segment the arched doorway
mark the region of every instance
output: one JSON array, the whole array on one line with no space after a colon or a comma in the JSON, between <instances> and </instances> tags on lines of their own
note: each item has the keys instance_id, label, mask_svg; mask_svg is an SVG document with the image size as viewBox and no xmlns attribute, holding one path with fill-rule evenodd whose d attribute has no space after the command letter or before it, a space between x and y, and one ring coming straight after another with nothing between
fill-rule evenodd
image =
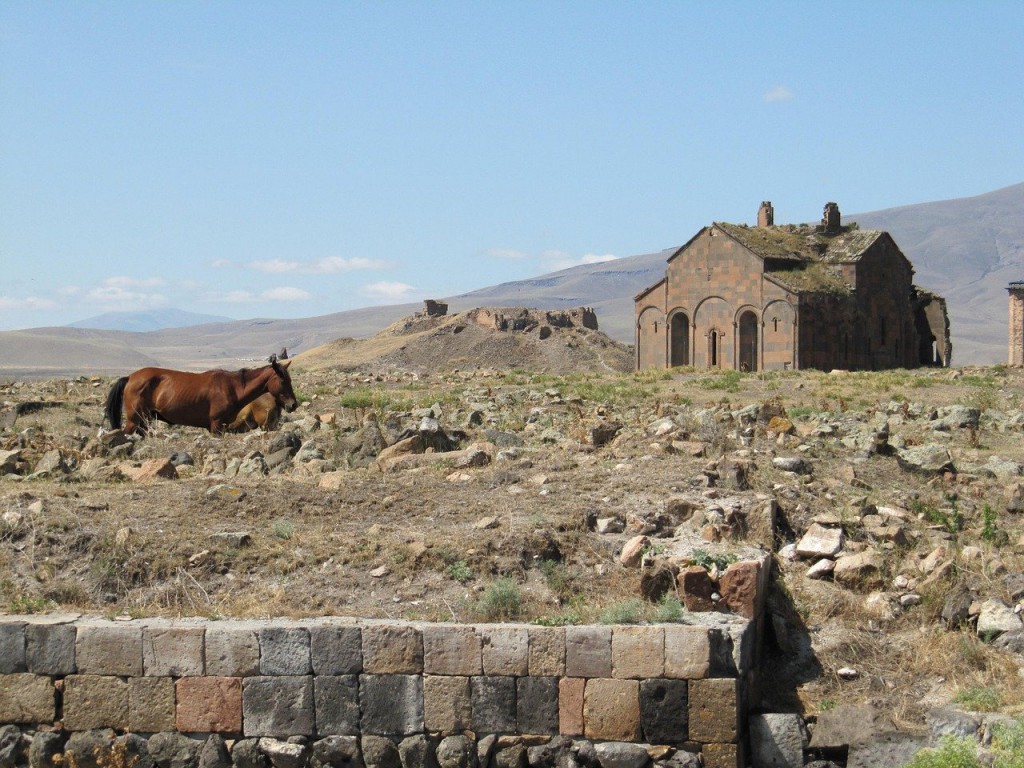
<instances>
[{"instance_id":1,"label":"arched doorway","mask_svg":"<svg viewBox=\"0 0 1024 768\"><path fill-rule=\"evenodd\" d=\"M690 365L690 356L689 341L690 325L688 316L682 312L677 312L671 317L670 336L670 366L674 367Z\"/></svg>"},{"instance_id":2,"label":"arched doorway","mask_svg":"<svg viewBox=\"0 0 1024 768\"><path fill-rule=\"evenodd\" d=\"M742 313L739 319L738 328L738 365L740 371L756 371L758 367L758 344L757 317L754 312L748 310Z\"/></svg>"}]
</instances>

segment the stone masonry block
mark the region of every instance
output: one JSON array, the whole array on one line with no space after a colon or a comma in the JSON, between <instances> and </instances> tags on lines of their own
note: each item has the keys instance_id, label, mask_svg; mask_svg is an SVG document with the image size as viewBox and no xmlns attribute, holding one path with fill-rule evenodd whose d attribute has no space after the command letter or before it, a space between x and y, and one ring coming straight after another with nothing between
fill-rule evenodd
<instances>
[{"instance_id":1,"label":"stone masonry block","mask_svg":"<svg viewBox=\"0 0 1024 768\"><path fill-rule=\"evenodd\" d=\"M433 624L423 627L424 673L438 675L454 675L469 676L482 674L482 663L481 640L472 626L449 624Z\"/></svg>"},{"instance_id":2,"label":"stone masonry block","mask_svg":"<svg viewBox=\"0 0 1024 768\"><path fill-rule=\"evenodd\" d=\"M461 676L434 676L428 675L423 678L424 702L424 724L427 731L446 733L450 734L468 730L472 727L472 717L470 683L470 678Z\"/></svg>"},{"instance_id":3,"label":"stone masonry block","mask_svg":"<svg viewBox=\"0 0 1024 768\"><path fill-rule=\"evenodd\" d=\"M748 764L742 758L736 743L708 743L703 745L702 751L703 763L704 768L742 768Z\"/></svg>"},{"instance_id":4,"label":"stone masonry block","mask_svg":"<svg viewBox=\"0 0 1024 768\"><path fill-rule=\"evenodd\" d=\"M316 717L316 731L321 736L360 736L359 679L356 674L335 676L327 675L318 675L314 677L314 693Z\"/></svg>"},{"instance_id":5,"label":"stone masonry block","mask_svg":"<svg viewBox=\"0 0 1024 768\"><path fill-rule=\"evenodd\" d=\"M296 735L311 735L314 730L313 676L258 676L243 679L242 688L242 710L245 736L268 736L280 738Z\"/></svg>"},{"instance_id":6,"label":"stone masonry block","mask_svg":"<svg viewBox=\"0 0 1024 768\"><path fill-rule=\"evenodd\" d=\"M258 631L260 654L260 671L262 675L278 675L301 676L308 675L312 673L311 656L311 642L308 629L304 627L264 627Z\"/></svg>"},{"instance_id":7,"label":"stone masonry block","mask_svg":"<svg viewBox=\"0 0 1024 768\"><path fill-rule=\"evenodd\" d=\"M423 646L422 633L417 626L381 623L363 625L362 630L362 644L363 670L368 673L382 675L423 674Z\"/></svg>"},{"instance_id":8,"label":"stone masonry block","mask_svg":"<svg viewBox=\"0 0 1024 768\"><path fill-rule=\"evenodd\" d=\"M612 675L616 678L628 678L639 679L664 676L664 628L660 626L615 626L612 632Z\"/></svg>"},{"instance_id":9,"label":"stone masonry block","mask_svg":"<svg viewBox=\"0 0 1024 768\"><path fill-rule=\"evenodd\" d=\"M27 671L26 658L26 642L25 621L0 621L0 674L22 673Z\"/></svg>"},{"instance_id":10,"label":"stone masonry block","mask_svg":"<svg viewBox=\"0 0 1024 768\"><path fill-rule=\"evenodd\" d=\"M27 660L29 671L39 674L63 676L75 673L77 669L75 657L75 649L77 630L73 624L57 623L40 623L26 626Z\"/></svg>"},{"instance_id":11,"label":"stone masonry block","mask_svg":"<svg viewBox=\"0 0 1024 768\"><path fill-rule=\"evenodd\" d=\"M79 673L85 675L114 675L128 677L143 675L143 659L142 646L143 628L141 624L96 622L78 624L76 644L76 661Z\"/></svg>"},{"instance_id":12,"label":"stone masonry block","mask_svg":"<svg viewBox=\"0 0 1024 768\"><path fill-rule=\"evenodd\" d=\"M142 635L143 663L145 675L157 677L173 677L196 676L204 674L204 628L195 626L174 626L158 625L145 627Z\"/></svg>"},{"instance_id":13,"label":"stone masonry block","mask_svg":"<svg viewBox=\"0 0 1024 768\"><path fill-rule=\"evenodd\" d=\"M423 678L419 675L383 675L365 674L360 676L361 730L363 734L386 736L406 736L424 732L423 691Z\"/></svg>"},{"instance_id":14,"label":"stone masonry block","mask_svg":"<svg viewBox=\"0 0 1024 768\"><path fill-rule=\"evenodd\" d=\"M653 744L676 744L688 740L688 686L686 680L670 679L648 679L640 682L640 700L641 726L645 742Z\"/></svg>"},{"instance_id":15,"label":"stone masonry block","mask_svg":"<svg viewBox=\"0 0 1024 768\"><path fill-rule=\"evenodd\" d=\"M529 638L529 676L561 676L565 674L565 631L563 627L553 627L532 626L528 628Z\"/></svg>"},{"instance_id":16,"label":"stone masonry block","mask_svg":"<svg viewBox=\"0 0 1024 768\"><path fill-rule=\"evenodd\" d=\"M487 625L477 627L482 643L482 660L483 674L488 676L500 675L526 676L529 672L529 636L527 627Z\"/></svg>"},{"instance_id":17,"label":"stone masonry block","mask_svg":"<svg viewBox=\"0 0 1024 768\"><path fill-rule=\"evenodd\" d=\"M748 619L753 619L762 612L765 598L765 580L762 576L762 563L751 559L730 564L719 579L721 598L732 612Z\"/></svg>"},{"instance_id":18,"label":"stone masonry block","mask_svg":"<svg viewBox=\"0 0 1024 768\"><path fill-rule=\"evenodd\" d=\"M679 679L696 679L708 677L710 673L711 644L708 629L702 626L668 625L664 627L665 637L665 677Z\"/></svg>"},{"instance_id":19,"label":"stone masonry block","mask_svg":"<svg viewBox=\"0 0 1024 768\"><path fill-rule=\"evenodd\" d=\"M176 682L177 709L175 714L177 730L184 733L241 733L243 728L243 704L242 679L237 677L204 676L200 677L183 677ZM286 691L287 687L276 687L268 685L268 689L278 692ZM269 703L273 706L279 703L279 699ZM302 701L301 693L297 698ZM262 678L272 680L277 678ZM286 698L286 693L280 698Z\"/></svg>"},{"instance_id":20,"label":"stone masonry block","mask_svg":"<svg viewBox=\"0 0 1024 768\"><path fill-rule=\"evenodd\" d=\"M566 675L573 677L590 678L611 677L612 673L611 651L612 643L612 630L610 626L569 626L565 627L566 661Z\"/></svg>"},{"instance_id":21,"label":"stone masonry block","mask_svg":"<svg viewBox=\"0 0 1024 768\"><path fill-rule=\"evenodd\" d=\"M217 622L207 626L205 634L205 652L206 674L215 676L238 677L259 676L259 644L255 626L248 623Z\"/></svg>"},{"instance_id":22,"label":"stone masonry block","mask_svg":"<svg viewBox=\"0 0 1024 768\"><path fill-rule=\"evenodd\" d=\"M636 742L641 740L639 696L639 682L635 680L601 678L587 680L584 695L584 730L586 738L593 739Z\"/></svg>"},{"instance_id":23,"label":"stone masonry block","mask_svg":"<svg viewBox=\"0 0 1024 768\"><path fill-rule=\"evenodd\" d=\"M559 731L561 735L570 736L582 736L584 732L584 723L583 710L586 679L565 677L559 680Z\"/></svg>"},{"instance_id":24,"label":"stone masonry block","mask_svg":"<svg viewBox=\"0 0 1024 768\"><path fill-rule=\"evenodd\" d=\"M54 684L48 676L40 676L26 673L0 674L0 723L11 724L31 724L52 723L56 717L56 701Z\"/></svg>"},{"instance_id":25,"label":"stone masonry block","mask_svg":"<svg viewBox=\"0 0 1024 768\"><path fill-rule=\"evenodd\" d=\"M64 681L63 710L63 724L68 731L82 731L108 727L119 730L128 729L129 707L128 685L126 681L117 676L85 675L78 674L66 677Z\"/></svg>"},{"instance_id":26,"label":"stone masonry block","mask_svg":"<svg viewBox=\"0 0 1024 768\"><path fill-rule=\"evenodd\" d=\"M557 734L559 730L559 686L557 677L531 677L517 678L516 700L518 732L522 734Z\"/></svg>"},{"instance_id":27,"label":"stone masonry block","mask_svg":"<svg viewBox=\"0 0 1024 768\"><path fill-rule=\"evenodd\" d=\"M688 723L690 739L705 743L735 743L738 736L738 680L731 678L710 678L689 681L688 702Z\"/></svg>"},{"instance_id":28,"label":"stone masonry block","mask_svg":"<svg viewBox=\"0 0 1024 768\"><path fill-rule=\"evenodd\" d=\"M516 678L504 676L481 676L471 678L471 690L473 725L472 730L480 734L508 734L516 732Z\"/></svg>"},{"instance_id":29,"label":"stone masonry block","mask_svg":"<svg viewBox=\"0 0 1024 768\"><path fill-rule=\"evenodd\" d=\"M359 674L362 670L362 644L361 631L358 626L344 626L323 625L310 627L312 668L315 675L350 675Z\"/></svg>"},{"instance_id":30,"label":"stone masonry block","mask_svg":"<svg viewBox=\"0 0 1024 768\"><path fill-rule=\"evenodd\" d=\"M128 678L128 729L136 733L152 733L175 730L175 688L173 679L169 677Z\"/></svg>"}]
</instances>

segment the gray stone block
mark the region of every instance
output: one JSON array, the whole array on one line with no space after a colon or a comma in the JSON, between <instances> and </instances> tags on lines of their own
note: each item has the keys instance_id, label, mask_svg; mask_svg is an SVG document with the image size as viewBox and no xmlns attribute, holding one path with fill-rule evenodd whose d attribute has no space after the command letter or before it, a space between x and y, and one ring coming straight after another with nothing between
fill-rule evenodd
<instances>
[{"instance_id":1,"label":"gray stone block","mask_svg":"<svg viewBox=\"0 0 1024 768\"><path fill-rule=\"evenodd\" d=\"M517 727L516 688L516 678L500 676L480 676L471 678L471 690L473 725L473 730L479 734L492 734L515 733Z\"/></svg>"},{"instance_id":2,"label":"gray stone block","mask_svg":"<svg viewBox=\"0 0 1024 768\"><path fill-rule=\"evenodd\" d=\"M559 730L559 696L558 677L524 677L516 679L516 699L518 732L524 734L557 734Z\"/></svg>"},{"instance_id":3,"label":"gray stone block","mask_svg":"<svg viewBox=\"0 0 1024 768\"><path fill-rule=\"evenodd\" d=\"M150 756L160 768L197 768L200 753L202 749L202 742L191 739L182 734L174 732L160 732L149 737L147 744Z\"/></svg>"},{"instance_id":4,"label":"gray stone block","mask_svg":"<svg viewBox=\"0 0 1024 768\"><path fill-rule=\"evenodd\" d=\"M141 624L130 623L120 624L105 622L79 623L76 640L76 662L79 674L102 675L113 675L125 677L143 676L143 661L142 644L143 628Z\"/></svg>"},{"instance_id":5,"label":"gray stone block","mask_svg":"<svg viewBox=\"0 0 1024 768\"><path fill-rule=\"evenodd\" d=\"M255 626L247 623L216 622L207 627L204 640L205 650L206 674L215 676L236 677L258 676L260 672L260 657L259 644Z\"/></svg>"},{"instance_id":6,"label":"gray stone block","mask_svg":"<svg viewBox=\"0 0 1024 768\"><path fill-rule=\"evenodd\" d=\"M362 643L360 627L354 626L335 626L328 625L310 627L312 669L315 675L352 675L362 673Z\"/></svg>"},{"instance_id":7,"label":"gray stone block","mask_svg":"<svg viewBox=\"0 0 1024 768\"><path fill-rule=\"evenodd\" d=\"M612 630L610 626L566 626L565 631L566 657L566 675L570 677L597 678L609 678L612 673L611 653L612 639Z\"/></svg>"},{"instance_id":8,"label":"gray stone block","mask_svg":"<svg viewBox=\"0 0 1024 768\"><path fill-rule=\"evenodd\" d=\"M25 623L21 621L0 623L0 674L22 673L27 671L26 660L26 644Z\"/></svg>"},{"instance_id":9,"label":"gray stone block","mask_svg":"<svg viewBox=\"0 0 1024 768\"><path fill-rule=\"evenodd\" d=\"M398 736L412 735L424 731L423 696L423 679L418 675L377 675L365 674L360 677L361 730L364 734Z\"/></svg>"},{"instance_id":10,"label":"gray stone block","mask_svg":"<svg viewBox=\"0 0 1024 768\"><path fill-rule=\"evenodd\" d=\"M312 676L260 676L243 679L242 698L244 736L286 737L296 735L311 735L314 731L314 689Z\"/></svg>"},{"instance_id":11,"label":"gray stone block","mask_svg":"<svg viewBox=\"0 0 1024 768\"><path fill-rule=\"evenodd\" d=\"M359 738L355 736L330 735L318 740L311 745L312 749L311 768L363 768L364 764L361 756Z\"/></svg>"},{"instance_id":12,"label":"gray stone block","mask_svg":"<svg viewBox=\"0 0 1024 768\"><path fill-rule=\"evenodd\" d=\"M317 675L314 679L314 691L317 733L323 735L339 735L356 736L360 734L359 682L357 675L330 676L326 675Z\"/></svg>"},{"instance_id":13,"label":"gray stone block","mask_svg":"<svg viewBox=\"0 0 1024 768\"><path fill-rule=\"evenodd\" d=\"M807 735L802 717L796 714L778 713L768 713L749 716L749 736L752 760L755 765L766 768L803 768L803 751L807 744Z\"/></svg>"},{"instance_id":14,"label":"gray stone block","mask_svg":"<svg viewBox=\"0 0 1024 768\"><path fill-rule=\"evenodd\" d=\"M364 735L361 739L361 748L366 768L402 768L401 761L397 746L388 738L375 735Z\"/></svg>"},{"instance_id":15,"label":"gray stone block","mask_svg":"<svg viewBox=\"0 0 1024 768\"><path fill-rule=\"evenodd\" d=\"M165 624L145 627L143 633L143 663L145 676L171 677L200 676L204 674L204 631L202 627L169 626Z\"/></svg>"},{"instance_id":16,"label":"gray stone block","mask_svg":"<svg viewBox=\"0 0 1024 768\"><path fill-rule=\"evenodd\" d=\"M917 752L927 746L927 740L911 734L894 732L878 734L872 741L850 747L847 762L847 768L899 768L909 762Z\"/></svg>"},{"instance_id":17,"label":"gray stone block","mask_svg":"<svg viewBox=\"0 0 1024 768\"><path fill-rule=\"evenodd\" d=\"M640 682L640 705L641 727L645 740L652 744L676 744L688 740L688 686L686 680L668 679L649 679Z\"/></svg>"},{"instance_id":18,"label":"gray stone block","mask_svg":"<svg viewBox=\"0 0 1024 768\"><path fill-rule=\"evenodd\" d=\"M58 764L57 758L62 759L64 748L64 739L61 734L50 731L39 731L33 736L29 749L29 768L49 768Z\"/></svg>"},{"instance_id":19,"label":"gray stone block","mask_svg":"<svg viewBox=\"0 0 1024 768\"><path fill-rule=\"evenodd\" d=\"M399 755L404 768L439 768L435 752L435 744L422 733L404 738L398 745Z\"/></svg>"},{"instance_id":20,"label":"gray stone block","mask_svg":"<svg viewBox=\"0 0 1024 768\"><path fill-rule=\"evenodd\" d=\"M234 768L269 768L269 761L266 756L259 751L259 738L247 738L236 741L232 747L231 752L232 761Z\"/></svg>"},{"instance_id":21,"label":"gray stone block","mask_svg":"<svg viewBox=\"0 0 1024 768\"><path fill-rule=\"evenodd\" d=\"M264 627L259 632L260 662L260 671L262 675L308 675L312 672L309 631L303 627Z\"/></svg>"},{"instance_id":22,"label":"gray stone block","mask_svg":"<svg viewBox=\"0 0 1024 768\"><path fill-rule=\"evenodd\" d=\"M76 626L69 624L29 624L26 629L26 654L29 671L39 674L62 676L73 674L77 671L75 656L75 646L77 634Z\"/></svg>"}]
</instances>

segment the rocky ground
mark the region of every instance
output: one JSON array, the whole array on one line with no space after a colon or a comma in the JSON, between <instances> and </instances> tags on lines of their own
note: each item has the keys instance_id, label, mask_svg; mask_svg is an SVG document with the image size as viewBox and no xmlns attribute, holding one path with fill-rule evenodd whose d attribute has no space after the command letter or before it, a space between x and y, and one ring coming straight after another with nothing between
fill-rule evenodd
<instances>
[{"instance_id":1,"label":"rocky ground","mask_svg":"<svg viewBox=\"0 0 1024 768\"><path fill-rule=\"evenodd\" d=\"M274 431L215 437L196 429L158 425L144 441L103 432L102 407L112 379L16 381L0 385L0 609L16 614L64 609L105 615L290 616L333 614L449 621L625 622L670 621L695 604L669 575L697 563L713 578L733 559L770 551L776 570L770 601L764 708L800 712L812 720L861 702L889 723L913 730L945 706L1020 716L1022 708L1024 572L1024 372L1000 368L876 372L725 373L685 370L639 374L597 373L559 375L482 368L380 373L304 368L300 359L291 368L302 406Z\"/></svg>"}]
</instances>

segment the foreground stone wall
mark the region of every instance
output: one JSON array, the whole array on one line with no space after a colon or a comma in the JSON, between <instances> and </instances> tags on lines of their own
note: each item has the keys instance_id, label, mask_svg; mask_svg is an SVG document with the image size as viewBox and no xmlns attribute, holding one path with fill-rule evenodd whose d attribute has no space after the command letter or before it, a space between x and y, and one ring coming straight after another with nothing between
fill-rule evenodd
<instances>
[{"instance_id":1,"label":"foreground stone wall","mask_svg":"<svg viewBox=\"0 0 1024 768\"><path fill-rule=\"evenodd\" d=\"M0 724L19 725L26 734L55 731L64 734L102 729L139 734L171 732L196 736L219 734L229 745L257 738L303 742L330 737L384 737L395 742L424 734L435 744L446 736L498 737L507 744L536 745L569 738L645 745L649 759L688 755L702 754L705 767L744 765L743 730L753 671L755 634L752 622L722 614L698 614L692 623L640 626L570 626L429 624L330 618L302 621L103 620L73 616L0 616Z\"/></svg>"}]
</instances>

